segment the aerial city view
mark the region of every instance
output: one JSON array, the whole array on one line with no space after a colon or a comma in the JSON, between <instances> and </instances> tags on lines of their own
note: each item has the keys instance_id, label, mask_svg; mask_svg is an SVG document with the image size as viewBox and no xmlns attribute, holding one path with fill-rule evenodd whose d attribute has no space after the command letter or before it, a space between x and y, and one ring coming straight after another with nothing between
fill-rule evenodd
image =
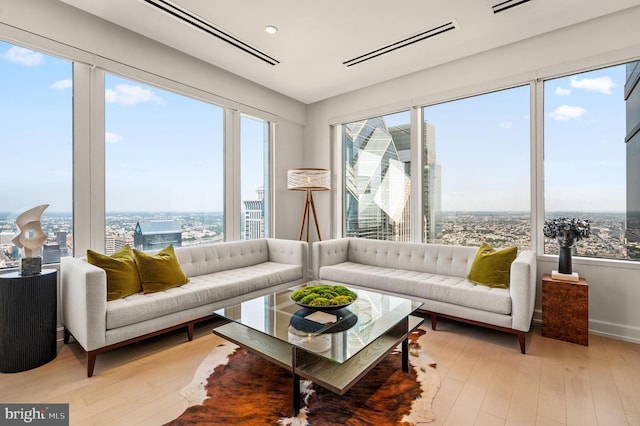
<instances>
[{"instance_id":1,"label":"aerial city view","mask_svg":"<svg viewBox=\"0 0 640 426\"><path fill-rule=\"evenodd\" d=\"M472 212L465 214L443 212L442 238L435 242L447 244L457 244L478 246L484 241L496 247L518 246L521 250L530 247L530 219L528 214L518 213L486 213ZM135 228L138 223L153 222L169 225L178 224L180 228L180 241L177 245L185 246L220 242L224 240L223 213L185 213L181 214L143 213L119 213L107 215L106 240L105 253L110 254L126 244L134 245ZM617 259L626 259L624 213L618 214L602 214L580 215L591 220L591 237L582 241L574 247L576 255L581 256ZM57 263L61 257L73 255L72 220L70 214L44 214L42 218L42 227L48 238L43 249L43 263ZM16 232L15 214L0 213L0 268L18 267L21 254L11 241ZM545 242L545 253L557 253L557 243L547 238Z\"/></svg>"},{"instance_id":2,"label":"aerial city view","mask_svg":"<svg viewBox=\"0 0 640 426\"><path fill-rule=\"evenodd\" d=\"M415 145L409 110L343 124L344 185L340 190L343 197L344 236L408 241L416 237L410 226L423 223L423 242L477 246L486 241L494 247L518 246L520 250L531 249L531 86L525 85L422 107L421 176L412 176ZM169 243L179 246L224 242L223 183L223 107L106 73L105 80L105 254L112 254L127 244L142 250L155 250ZM637 189L627 189L627 175L634 176L635 168L627 167L625 146L626 124L624 89L627 78L638 64L631 63L544 81L544 165L535 171L544 175L544 218L571 217L590 220L591 235L574 246L576 256L640 261L640 216L633 207L639 205ZM26 209L46 202L52 206L42 216L42 227L48 238L41 252L44 264L59 262L61 257L85 255L74 251L72 205L73 154L72 63L0 41L0 66L4 75L0 87L10 98L23 99L28 108L6 108L1 149L6 158L20 158L25 148L47 159L47 175L24 173L22 163L9 160L2 165L5 176L20 176L20 184L0 185L0 268L18 267L21 254L12 241L17 232L15 217ZM263 202L268 141L267 122L241 117L242 172L241 179L243 210L241 219L242 239L265 237L265 211L271 211ZM544 253L557 254L558 243L544 236ZM171 178L162 180L163 197L157 197L157 180L148 176L163 176L171 169ZM416 180L422 182L420 200L411 199ZM413 217L415 201L422 203L422 221ZM25 115L31 123L47 124L23 126Z\"/></svg>"},{"instance_id":3,"label":"aerial city view","mask_svg":"<svg viewBox=\"0 0 640 426\"><path fill-rule=\"evenodd\" d=\"M219 242L224 240L223 213L188 213L180 214L144 213L118 213L106 216L106 242L105 253L112 254L127 243L134 248L134 237L137 225L146 223L161 224L169 231L175 224L179 229L180 241L164 241L174 243L175 247ZM63 257L73 255L72 220L71 214L49 214L45 214L41 217L43 231L47 234L48 238L43 248L43 263L56 263ZM20 259L20 253L17 247L13 245L11 241L17 231L15 221L16 214L0 213L0 268L18 267ZM139 249L147 249L140 244Z\"/></svg>"}]
</instances>

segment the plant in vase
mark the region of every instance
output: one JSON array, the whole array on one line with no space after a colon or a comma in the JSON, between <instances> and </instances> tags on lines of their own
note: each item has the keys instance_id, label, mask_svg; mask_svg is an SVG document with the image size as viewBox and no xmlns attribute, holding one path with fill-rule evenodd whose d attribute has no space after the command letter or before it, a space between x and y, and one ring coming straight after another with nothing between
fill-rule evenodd
<instances>
[{"instance_id":1,"label":"plant in vase","mask_svg":"<svg viewBox=\"0 0 640 426\"><path fill-rule=\"evenodd\" d=\"M546 220L543 228L543 232L546 237L552 238L556 238L559 245L559 256L558 273L570 275L573 273L571 257L573 248L576 242L582 239L590 237L590 224L588 220L583 220L575 218L569 218L563 217L561 218Z\"/></svg>"}]
</instances>

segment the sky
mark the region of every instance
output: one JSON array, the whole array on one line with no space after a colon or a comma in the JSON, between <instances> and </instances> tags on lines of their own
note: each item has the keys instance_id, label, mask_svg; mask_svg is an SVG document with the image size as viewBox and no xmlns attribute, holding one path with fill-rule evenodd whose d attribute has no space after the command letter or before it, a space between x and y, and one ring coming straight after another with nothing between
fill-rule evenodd
<instances>
[{"instance_id":1,"label":"sky","mask_svg":"<svg viewBox=\"0 0 640 426\"><path fill-rule=\"evenodd\" d=\"M23 211L41 204L50 204L49 211L70 211L72 167L72 135L71 79L72 71L70 63L6 43L0 42L0 175L4 178L0 190L0 211L10 212Z\"/></svg>"},{"instance_id":2,"label":"sky","mask_svg":"<svg viewBox=\"0 0 640 426\"><path fill-rule=\"evenodd\" d=\"M529 86L515 88L431 106L423 109L424 120L435 127L436 163L441 166L441 208L445 211L528 211L530 207L530 179L529 152L530 148L529 101Z\"/></svg>"},{"instance_id":3,"label":"sky","mask_svg":"<svg viewBox=\"0 0 640 426\"><path fill-rule=\"evenodd\" d=\"M224 110L214 105L106 73L105 80L105 125L106 211L223 211L223 153ZM72 195L72 66L70 62L0 42L0 127L1 131L0 148L3 175L13 177L11 185L3 185L0 191L0 211L10 212L24 210L36 205L48 203L50 212L70 212ZM265 123L248 117L241 118L241 188L243 200L256 200L256 189L263 184Z\"/></svg>"},{"instance_id":4,"label":"sky","mask_svg":"<svg viewBox=\"0 0 640 426\"><path fill-rule=\"evenodd\" d=\"M624 88L626 77L625 65L613 67L549 81L545 86L545 197L546 203L556 210L605 211L615 212L626 211L626 110L624 98Z\"/></svg>"},{"instance_id":5,"label":"sky","mask_svg":"<svg viewBox=\"0 0 640 426\"><path fill-rule=\"evenodd\" d=\"M625 65L613 67L546 81L544 85L544 158L545 202L546 210L552 212L565 211L626 212L626 196L625 105L624 101ZM423 108L424 120L435 127L436 161L441 167L441 181L442 211L530 211L530 89L528 85L429 106ZM384 116L387 126L409 124L409 112L405 112Z\"/></svg>"},{"instance_id":6,"label":"sky","mask_svg":"<svg viewBox=\"0 0 640 426\"><path fill-rule=\"evenodd\" d=\"M221 211L223 206L223 109L210 104L107 74L105 84L107 211ZM0 42L0 165L5 184L0 186L0 211L15 212L48 202L51 212L70 212L72 196L72 66L70 62ZM545 197L547 210L625 211L625 108L623 94L625 79L624 65L548 81L544 87ZM426 107L424 119L435 126L437 162L442 169L442 209L450 211L528 211L530 207L529 86L515 88ZM242 199L255 199L255 190L263 182L263 122L242 118ZM408 123L408 112L386 117L388 126Z\"/></svg>"}]
</instances>

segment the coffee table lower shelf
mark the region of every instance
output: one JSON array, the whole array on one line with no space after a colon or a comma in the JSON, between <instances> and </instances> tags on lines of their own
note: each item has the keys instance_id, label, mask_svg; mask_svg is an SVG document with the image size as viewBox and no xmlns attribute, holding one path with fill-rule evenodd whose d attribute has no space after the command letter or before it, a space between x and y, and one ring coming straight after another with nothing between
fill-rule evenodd
<instances>
[{"instance_id":1,"label":"coffee table lower shelf","mask_svg":"<svg viewBox=\"0 0 640 426\"><path fill-rule=\"evenodd\" d=\"M402 365L403 371L408 372L408 336L413 331L423 322L423 318L410 315L343 363L336 362L283 341L234 322L228 322L213 329L213 333L250 351L275 364L292 372L293 378L293 409L294 417L298 414L300 407L300 378L307 379L335 393L342 395L387 356L393 350L402 342Z\"/></svg>"}]
</instances>

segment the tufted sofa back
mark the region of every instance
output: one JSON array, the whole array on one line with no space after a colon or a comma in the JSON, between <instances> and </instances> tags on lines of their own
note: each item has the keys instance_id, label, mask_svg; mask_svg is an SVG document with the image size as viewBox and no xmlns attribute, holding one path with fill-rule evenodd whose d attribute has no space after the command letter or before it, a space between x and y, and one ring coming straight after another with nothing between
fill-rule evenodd
<instances>
[{"instance_id":1,"label":"tufted sofa back","mask_svg":"<svg viewBox=\"0 0 640 426\"><path fill-rule=\"evenodd\" d=\"M225 242L224 244L217 244L198 246L179 247L175 249L176 254L185 274L189 277L207 274L225 270L250 266L265 262L269 260L269 252L267 240L264 239L254 240Z\"/></svg>"},{"instance_id":2,"label":"tufted sofa back","mask_svg":"<svg viewBox=\"0 0 640 426\"><path fill-rule=\"evenodd\" d=\"M390 268L453 276L463 277L467 275L479 247L454 246L434 244L426 244L410 242L401 242L385 241L357 238L349 238L347 260L353 262Z\"/></svg>"}]
</instances>

